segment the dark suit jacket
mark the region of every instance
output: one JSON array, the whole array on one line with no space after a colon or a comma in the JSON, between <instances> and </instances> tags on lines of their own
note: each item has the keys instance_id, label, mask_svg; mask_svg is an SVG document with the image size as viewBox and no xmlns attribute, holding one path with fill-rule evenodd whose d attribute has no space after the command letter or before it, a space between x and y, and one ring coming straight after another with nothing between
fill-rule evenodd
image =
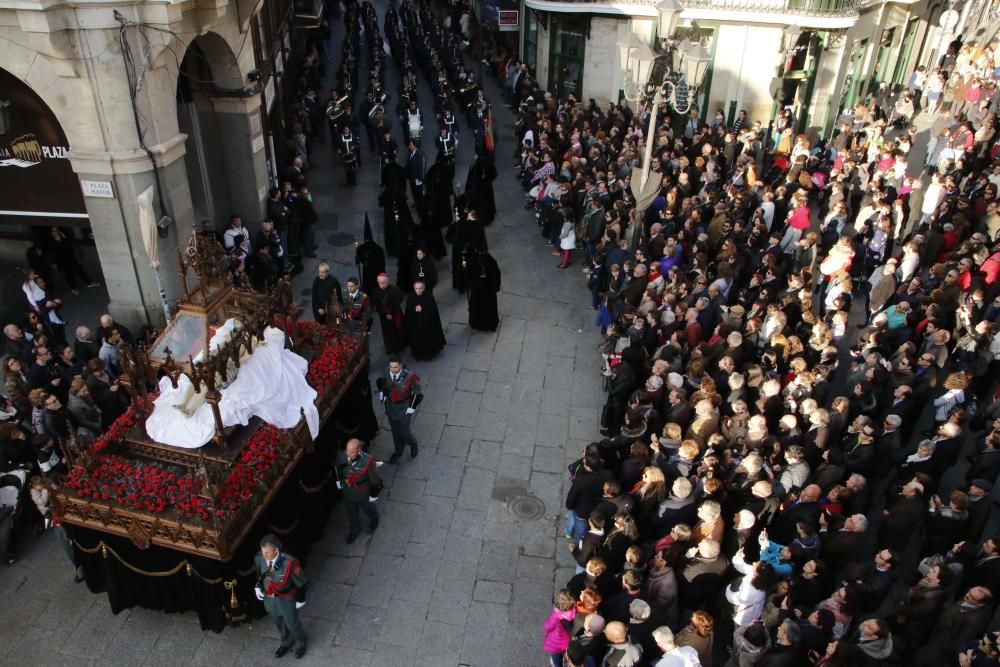
<instances>
[{"instance_id":1,"label":"dark suit jacket","mask_svg":"<svg viewBox=\"0 0 1000 667\"><path fill-rule=\"evenodd\" d=\"M418 180L423 181L426 173L426 160L422 151L418 148L411 155L408 151L406 166L406 175L409 180Z\"/></svg>"}]
</instances>

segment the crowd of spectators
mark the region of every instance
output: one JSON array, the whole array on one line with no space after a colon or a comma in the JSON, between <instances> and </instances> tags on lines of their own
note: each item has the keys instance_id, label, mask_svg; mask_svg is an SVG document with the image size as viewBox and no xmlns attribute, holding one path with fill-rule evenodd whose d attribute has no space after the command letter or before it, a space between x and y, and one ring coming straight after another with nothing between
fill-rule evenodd
<instances>
[{"instance_id":1,"label":"crowd of spectators","mask_svg":"<svg viewBox=\"0 0 1000 667\"><path fill-rule=\"evenodd\" d=\"M993 124L996 98L982 98L978 116L968 105L943 104L921 113L919 89L878 97L842 116L831 139L812 145L790 108L779 111L772 126L746 115L658 113L650 173L661 189L643 210L629 188L644 151L651 110L543 93L527 65L495 49L489 60L517 117L514 162L543 237L568 267L572 251L586 279L603 337L600 348L607 399L601 413L601 438L588 445L571 467L565 531L577 575L562 582L544 629L544 649L555 666L712 665L999 665L998 633L988 631L1000 579L1000 537L986 534L1000 462L1000 403L997 399L1000 302L1000 213L995 202L1000 175ZM936 75L963 77L980 59L975 45L952 44ZM941 145L930 146L927 124L940 129ZM929 164L908 157L930 148Z\"/></svg>"}]
</instances>

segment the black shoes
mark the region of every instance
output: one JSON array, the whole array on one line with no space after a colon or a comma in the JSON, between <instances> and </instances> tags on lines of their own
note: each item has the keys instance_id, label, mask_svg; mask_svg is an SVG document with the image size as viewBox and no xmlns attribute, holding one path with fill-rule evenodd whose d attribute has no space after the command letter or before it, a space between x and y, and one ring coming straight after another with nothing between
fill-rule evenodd
<instances>
[{"instance_id":1,"label":"black shoes","mask_svg":"<svg viewBox=\"0 0 1000 667\"><path fill-rule=\"evenodd\" d=\"M379 524L379 518L375 518L370 521L370 532L374 533L377 528L378 528Z\"/></svg>"},{"instance_id":2,"label":"black shoes","mask_svg":"<svg viewBox=\"0 0 1000 667\"><path fill-rule=\"evenodd\" d=\"M358 536L358 533L349 533L346 539L346 544L351 544L355 542ZM287 650L287 647L284 649Z\"/></svg>"},{"instance_id":3,"label":"black shoes","mask_svg":"<svg viewBox=\"0 0 1000 667\"><path fill-rule=\"evenodd\" d=\"M416 447L411 447L410 451L411 457L412 458L416 458L418 454L418 448Z\"/></svg>"},{"instance_id":4,"label":"black shoes","mask_svg":"<svg viewBox=\"0 0 1000 667\"><path fill-rule=\"evenodd\" d=\"M288 646L279 646L277 650L276 650L274 654L275 658L280 658L284 656L288 651L290 647Z\"/></svg>"},{"instance_id":5,"label":"black shoes","mask_svg":"<svg viewBox=\"0 0 1000 667\"><path fill-rule=\"evenodd\" d=\"M305 648L304 647L302 648L296 649L294 655L296 659L300 659L304 656L305 652Z\"/></svg>"},{"instance_id":6,"label":"black shoes","mask_svg":"<svg viewBox=\"0 0 1000 667\"><path fill-rule=\"evenodd\" d=\"M399 463L398 462L401 457L401 452L396 452L389 458L388 463L393 464Z\"/></svg>"}]
</instances>

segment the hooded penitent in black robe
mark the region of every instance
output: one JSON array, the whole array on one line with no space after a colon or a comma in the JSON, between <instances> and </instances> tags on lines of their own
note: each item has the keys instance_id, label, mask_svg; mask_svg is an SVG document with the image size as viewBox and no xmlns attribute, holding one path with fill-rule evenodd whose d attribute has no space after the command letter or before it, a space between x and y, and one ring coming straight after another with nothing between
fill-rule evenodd
<instances>
[{"instance_id":1,"label":"hooded penitent in black robe","mask_svg":"<svg viewBox=\"0 0 1000 667\"><path fill-rule=\"evenodd\" d=\"M418 360L434 358L444 347L446 342L436 301L430 291L424 291L422 295L411 294L407 297L406 320L406 331L413 357Z\"/></svg>"},{"instance_id":2,"label":"hooded penitent in black robe","mask_svg":"<svg viewBox=\"0 0 1000 667\"><path fill-rule=\"evenodd\" d=\"M426 178L425 195L423 199L423 207L420 213L421 223L419 231L419 235L425 242L430 253L437 259L445 257L447 253L441 230L451 223L453 215L452 203L453 189L446 170L440 163L436 163L427 170Z\"/></svg>"},{"instance_id":3,"label":"hooded penitent in black robe","mask_svg":"<svg viewBox=\"0 0 1000 667\"><path fill-rule=\"evenodd\" d=\"M466 288L466 276L461 263L469 252L488 250L488 245L483 224L477 219L470 219L467 213L463 212L465 197L464 195L457 198L456 207L459 211L457 220L449 230L450 239L453 244L452 253L452 278L453 288L460 292L464 292Z\"/></svg>"},{"instance_id":4,"label":"hooded penitent in black robe","mask_svg":"<svg viewBox=\"0 0 1000 667\"><path fill-rule=\"evenodd\" d=\"M362 282L362 290L369 295L377 288L377 276L385 271L386 267L384 250L374 240L368 215L366 212L364 228L364 242L356 247L355 263L359 268L360 278Z\"/></svg>"},{"instance_id":5,"label":"hooded penitent in black robe","mask_svg":"<svg viewBox=\"0 0 1000 667\"><path fill-rule=\"evenodd\" d=\"M401 352L406 346L404 307L405 295L398 287L390 283L384 290L378 287L370 293L374 308L379 317L386 354L395 354Z\"/></svg>"},{"instance_id":6,"label":"hooded penitent in black robe","mask_svg":"<svg viewBox=\"0 0 1000 667\"><path fill-rule=\"evenodd\" d=\"M397 256L404 245L404 241L411 232L412 220L406 197L406 176L404 168L394 162L390 162L382 169L382 192L380 196L383 208L384 224L384 239L387 256Z\"/></svg>"},{"instance_id":7,"label":"hooded penitent in black robe","mask_svg":"<svg viewBox=\"0 0 1000 667\"><path fill-rule=\"evenodd\" d=\"M398 263L397 286L406 293L412 292L414 280L423 280L428 291L432 292L439 279L437 269L432 258L427 252L426 248L422 243L418 243L406 256L401 256ZM416 255L417 250L421 250L424 255L422 259L418 259Z\"/></svg>"},{"instance_id":8,"label":"hooded penitent in black robe","mask_svg":"<svg viewBox=\"0 0 1000 667\"><path fill-rule=\"evenodd\" d=\"M483 331L495 331L499 324L497 294L501 286L501 274L497 262L488 252L481 251L467 253L465 263L466 282L468 287L469 323L471 328Z\"/></svg>"},{"instance_id":9,"label":"hooded penitent in black robe","mask_svg":"<svg viewBox=\"0 0 1000 667\"><path fill-rule=\"evenodd\" d=\"M469 169L465 187L465 195L471 208L475 208L482 224L489 225L493 222L496 216L496 206L492 182L497 178L497 172L492 160L477 155Z\"/></svg>"}]
</instances>

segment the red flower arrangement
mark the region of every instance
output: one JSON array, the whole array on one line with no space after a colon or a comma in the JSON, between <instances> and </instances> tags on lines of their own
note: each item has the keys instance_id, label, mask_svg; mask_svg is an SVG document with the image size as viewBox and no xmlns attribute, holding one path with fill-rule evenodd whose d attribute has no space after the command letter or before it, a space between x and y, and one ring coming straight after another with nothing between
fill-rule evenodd
<instances>
[{"instance_id":1,"label":"red flower arrangement","mask_svg":"<svg viewBox=\"0 0 1000 667\"><path fill-rule=\"evenodd\" d=\"M246 443L238 459L231 468L227 477L220 488L216 502L216 514L221 518L228 518L243 504L248 502L258 491L266 491L267 474L282 458L290 441L286 431L267 424L257 430Z\"/></svg>"},{"instance_id":2,"label":"red flower arrangement","mask_svg":"<svg viewBox=\"0 0 1000 667\"><path fill-rule=\"evenodd\" d=\"M75 467L67 477L64 485L81 497L155 514L175 513L179 518L208 521L213 515L210 499L202 495L201 481L197 480L183 467L101 453L109 447L123 441L128 433L139 422L140 416L131 406L92 446L93 463L87 468ZM214 503L214 515L219 519L227 519L269 489L271 471L286 461L293 445L287 431L265 424L252 434L220 485ZM276 326L287 326L299 352L312 357L306 379L320 396L344 376L359 349L360 341L344 332L309 321L283 321L275 317Z\"/></svg>"},{"instance_id":3,"label":"red flower arrangement","mask_svg":"<svg viewBox=\"0 0 1000 667\"><path fill-rule=\"evenodd\" d=\"M90 450L91 454L97 454L111 445L121 442L138 421L134 407L130 406L109 428L104 434L95 441Z\"/></svg>"},{"instance_id":4,"label":"red flower arrangement","mask_svg":"<svg viewBox=\"0 0 1000 667\"><path fill-rule=\"evenodd\" d=\"M319 350L310 363L307 375L307 381L317 392L320 397L346 373L352 360L358 352L358 341L340 332L338 332L325 340Z\"/></svg>"},{"instance_id":5,"label":"red flower arrangement","mask_svg":"<svg viewBox=\"0 0 1000 667\"><path fill-rule=\"evenodd\" d=\"M160 514L172 510L184 518L208 520L210 516L207 500L195 493L195 479L183 475L176 468L129 460L117 455L108 455L100 458L90 470L85 472L82 468L75 468L65 481L65 485L75 491L78 496L104 502L115 502L123 507Z\"/></svg>"}]
</instances>

